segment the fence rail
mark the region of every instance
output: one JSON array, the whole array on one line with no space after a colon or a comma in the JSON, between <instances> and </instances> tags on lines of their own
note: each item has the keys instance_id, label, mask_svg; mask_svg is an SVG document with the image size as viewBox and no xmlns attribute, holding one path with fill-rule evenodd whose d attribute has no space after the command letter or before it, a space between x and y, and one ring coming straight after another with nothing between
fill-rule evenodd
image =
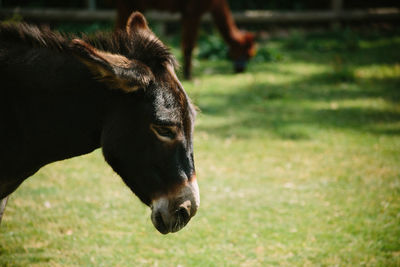
<instances>
[{"instance_id":1,"label":"fence rail","mask_svg":"<svg viewBox=\"0 0 400 267\"><path fill-rule=\"evenodd\" d=\"M343 10L337 11L333 10L315 11L288 12L280 11L255 11L233 12L234 19L238 23L281 23L304 22L321 22L344 21L381 20L400 20L400 8L376 8L378 9L356 10ZM43 8L39 9L25 8L0 8L0 18L8 18L17 15L29 20L46 21L68 21L81 22L104 21L114 21L117 13L113 10L68 9L57 9ZM179 14L174 14L163 12L153 12L146 12L146 16L149 20L157 22L178 22L180 18ZM210 14L206 14L201 21L206 22L211 22Z\"/></svg>"}]
</instances>

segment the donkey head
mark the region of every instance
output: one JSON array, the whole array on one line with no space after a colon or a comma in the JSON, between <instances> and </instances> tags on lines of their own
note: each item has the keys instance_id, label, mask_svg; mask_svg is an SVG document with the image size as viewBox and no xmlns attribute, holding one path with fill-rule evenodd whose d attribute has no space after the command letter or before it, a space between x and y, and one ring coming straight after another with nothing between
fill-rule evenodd
<instances>
[{"instance_id":1,"label":"donkey head","mask_svg":"<svg viewBox=\"0 0 400 267\"><path fill-rule=\"evenodd\" d=\"M229 51L229 55L230 57L233 61L234 67L234 71L238 73L244 71L249 60L251 58L255 55L256 51L254 40L254 36L252 33L246 32L240 32L240 35L238 39L238 43L236 44L231 44Z\"/></svg>"},{"instance_id":2,"label":"donkey head","mask_svg":"<svg viewBox=\"0 0 400 267\"><path fill-rule=\"evenodd\" d=\"M195 111L174 71L175 61L164 45L150 30L144 17L139 13L133 13L128 21L125 31L118 33L117 39L123 39L124 43L116 42L113 46L117 51L107 52L97 48L82 40L73 40L73 49L79 58L108 89L110 96L107 104L107 114L103 124L101 145L105 159L122 178L126 184L141 200L152 209L151 219L157 230L164 234L177 231L184 227L197 210L199 205L199 192L195 172L192 143Z\"/></svg>"}]
</instances>

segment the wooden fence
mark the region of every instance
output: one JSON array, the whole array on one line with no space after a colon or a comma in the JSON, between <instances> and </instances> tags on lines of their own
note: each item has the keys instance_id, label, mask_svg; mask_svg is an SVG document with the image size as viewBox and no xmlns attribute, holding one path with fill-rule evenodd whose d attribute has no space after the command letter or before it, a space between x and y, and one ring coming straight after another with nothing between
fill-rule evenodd
<instances>
[{"instance_id":1,"label":"wooden fence","mask_svg":"<svg viewBox=\"0 0 400 267\"><path fill-rule=\"evenodd\" d=\"M400 8L386 8L355 10L343 10L343 0L330 0L330 9L318 11L301 11L297 12L291 11L286 12L282 11L254 11L234 12L233 15L236 22L240 24L247 23L255 24L278 23L324 22L338 23L342 21L385 20L400 20ZM12 17L18 15L28 20L45 21L69 21L82 22L105 21L115 21L116 14L114 10L96 10L96 0L85 0L86 5L86 9L62 9L40 8L35 9L21 8L1 8L1 0L0 1L0 18ZM156 12L146 12L146 17L152 21L165 23L178 22L180 18L179 14L164 13ZM206 14L203 18L203 22L207 23L211 21L210 15Z\"/></svg>"},{"instance_id":2,"label":"wooden fence","mask_svg":"<svg viewBox=\"0 0 400 267\"><path fill-rule=\"evenodd\" d=\"M299 12L289 11L255 11L233 12L234 19L238 23L260 24L271 23L284 23L307 22L363 21L364 20L400 20L400 9L396 8L377 8L379 9L357 10L344 10L336 11L332 10L314 11L303 11ZM18 15L28 20L45 21L65 21L82 22L105 21L115 21L116 14L114 10L69 9L61 9L39 8L35 9L31 8L0 8L0 17L4 19ZM180 18L179 14L175 14L163 12L153 12L146 12L146 17L150 20L156 22L178 22ZM210 22L211 18L208 13L203 18L203 22Z\"/></svg>"}]
</instances>

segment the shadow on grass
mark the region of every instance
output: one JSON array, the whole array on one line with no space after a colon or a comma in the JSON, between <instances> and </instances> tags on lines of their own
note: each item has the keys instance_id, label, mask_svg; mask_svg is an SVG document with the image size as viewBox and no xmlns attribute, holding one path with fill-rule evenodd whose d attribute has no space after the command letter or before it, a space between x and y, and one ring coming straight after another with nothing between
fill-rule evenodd
<instances>
[{"instance_id":1,"label":"shadow on grass","mask_svg":"<svg viewBox=\"0 0 400 267\"><path fill-rule=\"evenodd\" d=\"M304 61L325 64L327 60L333 55L339 55L349 63L359 66L375 64L393 64L399 62L399 57L398 48L400 45L400 32L397 30L385 32L379 31L355 32L349 29L345 29L334 32L307 34L294 32L290 37L282 41L283 45L288 53L285 53L288 57L297 61Z\"/></svg>"}]
</instances>

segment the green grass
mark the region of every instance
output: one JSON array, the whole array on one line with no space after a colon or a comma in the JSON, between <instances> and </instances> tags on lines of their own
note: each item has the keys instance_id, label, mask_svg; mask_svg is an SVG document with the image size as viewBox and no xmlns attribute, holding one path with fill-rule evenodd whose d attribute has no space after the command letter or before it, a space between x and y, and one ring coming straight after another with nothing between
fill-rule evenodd
<instances>
[{"instance_id":1,"label":"green grass","mask_svg":"<svg viewBox=\"0 0 400 267\"><path fill-rule=\"evenodd\" d=\"M0 231L0 266L400 266L400 35L349 36L351 44L340 45L343 40L327 35L273 41L259 46L259 51L268 56L251 63L247 73L233 75L229 62L221 60L207 61L195 61L195 81L182 83L201 111L198 117L195 135L195 156L201 194L201 209L185 229L175 234L161 235L154 229L149 219L150 211L135 198L105 163L99 151L85 156L49 165L28 180L11 196ZM275 55L271 61L267 54L271 52Z\"/></svg>"}]
</instances>

